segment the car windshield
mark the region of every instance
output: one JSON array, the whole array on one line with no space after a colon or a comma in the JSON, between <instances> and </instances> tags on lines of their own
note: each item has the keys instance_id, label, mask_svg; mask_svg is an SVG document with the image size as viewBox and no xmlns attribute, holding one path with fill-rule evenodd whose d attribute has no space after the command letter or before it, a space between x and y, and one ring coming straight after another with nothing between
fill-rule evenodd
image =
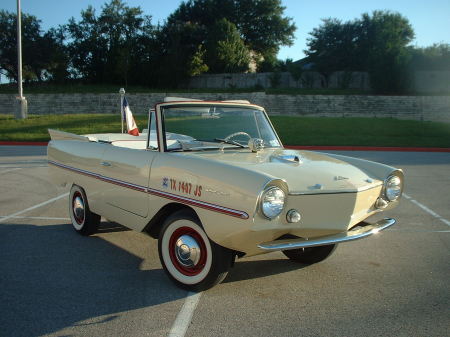
<instances>
[{"instance_id":1,"label":"car windshield","mask_svg":"<svg viewBox=\"0 0 450 337\"><path fill-rule=\"evenodd\" d=\"M166 135L166 145L168 150L173 151L188 151L213 149L222 148L226 149L231 148L241 148L248 147L248 141L252 138L257 138L262 140L265 147L280 147L281 145L276 134L263 111L252 107L213 105L198 105L178 106L165 107L162 109Z\"/></svg>"}]
</instances>

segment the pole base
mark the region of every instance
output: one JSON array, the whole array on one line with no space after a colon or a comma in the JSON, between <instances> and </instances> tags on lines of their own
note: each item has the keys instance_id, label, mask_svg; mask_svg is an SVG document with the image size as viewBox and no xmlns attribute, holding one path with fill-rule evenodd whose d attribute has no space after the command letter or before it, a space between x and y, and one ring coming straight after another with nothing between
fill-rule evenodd
<instances>
[{"instance_id":1,"label":"pole base","mask_svg":"<svg viewBox=\"0 0 450 337\"><path fill-rule=\"evenodd\" d=\"M14 112L15 118L18 119L26 119L28 114L28 108L27 101L25 97L16 97L17 101L16 108Z\"/></svg>"}]
</instances>

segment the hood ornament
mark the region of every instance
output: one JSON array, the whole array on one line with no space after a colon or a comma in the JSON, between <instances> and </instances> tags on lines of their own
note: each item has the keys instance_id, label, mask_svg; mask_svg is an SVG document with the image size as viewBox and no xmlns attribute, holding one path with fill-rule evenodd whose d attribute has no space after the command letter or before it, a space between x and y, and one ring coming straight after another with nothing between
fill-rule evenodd
<instances>
[{"instance_id":1,"label":"hood ornament","mask_svg":"<svg viewBox=\"0 0 450 337\"><path fill-rule=\"evenodd\" d=\"M248 142L248 146L253 153L255 153L263 149L264 147L264 140L259 138L251 138Z\"/></svg>"},{"instance_id":2,"label":"hood ornament","mask_svg":"<svg viewBox=\"0 0 450 337\"><path fill-rule=\"evenodd\" d=\"M336 181L344 180L348 180L350 178L341 176L335 176L334 179Z\"/></svg>"}]
</instances>

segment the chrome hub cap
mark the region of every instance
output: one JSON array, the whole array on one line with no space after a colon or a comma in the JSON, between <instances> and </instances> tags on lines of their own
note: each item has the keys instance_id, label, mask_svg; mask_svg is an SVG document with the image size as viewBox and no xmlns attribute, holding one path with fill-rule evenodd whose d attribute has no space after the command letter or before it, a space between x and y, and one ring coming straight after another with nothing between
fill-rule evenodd
<instances>
[{"instance_id":1,"label":"chrome hub cap","mask_svg":"<svg viewBox=\"0 0 450 337\"><path fill-rule=\"evenodd\" d=\"M175 247L175 254L176 258L181 265L185 267L193 267L197 265L200 259L201 255L201 251L200 246L194 238L189 235L182 235L177 239Z\"/></svg>"},{"instance_id":2,"label":"chrome hub cap","mask_svg":"<svg viewBox=\"0 0 450 337\"><path fill-rule=\"evenodd\" d=\"M85 212L84 204L83 200L80 196L76 196L73 200L73 212L75 219L77 222L77 223L81 224L84 222Z\"/></svg>"}]
</instances>

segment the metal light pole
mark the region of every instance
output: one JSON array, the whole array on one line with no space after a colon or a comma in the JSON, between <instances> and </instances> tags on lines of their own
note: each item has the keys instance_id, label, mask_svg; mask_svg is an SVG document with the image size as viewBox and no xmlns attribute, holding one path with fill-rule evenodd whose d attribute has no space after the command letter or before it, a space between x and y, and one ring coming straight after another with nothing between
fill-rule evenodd
<instances>
[{"instance_id":1,"label":"metal light pole","mask_svg":"<svg viewBox=\"0 0 450 337\"><path fill-rule=\"evenodd\" d=\"M22 77L22 54L21 31L21 11L20 0L17 0L17 42L18 64L18 86L19 96L15 98L17 98L18 102L15 114L16 119L25 119L27 116L27 99L23 96Z\"/></svg>"}]
</instances>

